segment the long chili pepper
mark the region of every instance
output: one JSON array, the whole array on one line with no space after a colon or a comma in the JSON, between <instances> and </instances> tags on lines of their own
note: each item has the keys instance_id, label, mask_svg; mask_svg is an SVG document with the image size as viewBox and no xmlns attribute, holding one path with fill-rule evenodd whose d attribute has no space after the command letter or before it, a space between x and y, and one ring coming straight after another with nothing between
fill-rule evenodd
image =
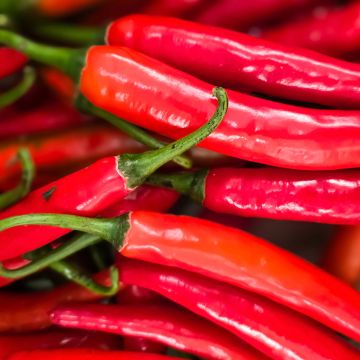
<instances>
[{"instance_id":1,"label":"long chili pepper","mask_svg":"<svg viewBox=\"0 0 360 360\"><path fill-rule=\"evenodd\" d=\"M30 192L32 184L34 179L35 173L35 167L30 153L27 148L19 148L16 154L16 156L20 162L22 167L22 173L20 182L17 186L10 190L4 193L0 194L0 211L6 208L20 200L24 197Z\"/></svg>"},{"instance_id":2,"label":"long chili pepper","mask_svg":"<svg viewBox=\"0 0 360 360\"><path fill-rule=\"evenodd\" d=\"M118 337L100 333L93 332L53 330L54 331L38 332L36 334L6 335L0 335L0 360L5 360L9 356L20 351L46 349L71 348L90 348L108 350L120 349L120 342Z\"/></svg>"},{"instance_id":3,"label":"long chili pepper","mask_svg":"<svg viewBox=\"0 0 360 360\"><path fill-rule=\"evenodd\" d=\"M314 16L310 18L305 18L272 28L262 34L263 38L286 45L312 49L321 53L333 56L343 56L349 53L360 50L360 39L359 34L360 28L358 19L360 15L360 3L354 2L340 8L336 8L328 11L320 16Z\"/></svg>"},{"instance_id":4,"label":"long chili pepper","mask_svg":"<svg viewBox=\"0 0 360 360\"><path fill-rule=\"evenodd\" d=\"M360 162L360 147L357 134L360 130L360 111L350 111L307 109L273 102L234 92L229 90L230 103L228 115L220 128L202 142L201 146L232 156L252 161L289 168L319 170L358 167ZM180 137L196 128L202 123L201 119L209 118L216 106L210 99L211 85L133 50L112 46L94 46L86 52L86 66L81 66L80 91L97 106L129 121L172 138ZM79 72L78 65L84 58L84 54L74 50L53 48L33 43L13 33L2 30L0 34L0 42L6 42L7 46L21 47L25 53L36 60L54 65L75 77Z\"/></svg>"},{"instance_id":5,"label":"long chili pepper","mask_svg":"<svg viewBox=\"0 0 360 360\"><path fill-rule=\"evenodd\" d=\"M129 47L149 55L177 68L190 73L212 83L235 89L241 90L245 87L252 91L288 99L316 103L343 108L347 107L358 108L360 72L359 65L339 60L309 51L284 46L280 43L273 43L241 33L172 18L141 15L129 15L110 24L107 30L106 40L111 45L120 45ZM246 2L237 2L242 4Z\"/></svg>"},{"instance_id":6,"label":"long chili pepper","mask_svg":"<svg viewBox=\"0 0 360 360\"><path fill-rule=\"evenodd\" d=\"M335 276L355 287L360 285L360 226L349 226L347 227L342 227L330 242L329 247L326 253L323 261L323 265L326 270Z\"/></svg>"},{"instance_id":7,"label":"long chili pepper","mask_svg":"<svg viewBox=\"0 0 360 360\"><path fill-rule=\"evenodd\" d=\"M56 214L38 214L21 216L0 220L0 231L15 226L37 224L56 226L91 233L113 244L118 252L126 257L187 269L260 294L308 316L339 332L356 340L360 340L360 294L350 287L313 265L296 256L244 231L203 220L186 216L180 216L139 211L135 211L126 215L110 219L98 219ZM81 240L66 245L63 251L60 246L48 256L53 260L60 260L74 252L90 244ZM0 269L0 275L6 277L24 276L35 271L37 266L36 262L19 270ZM49 260L45 257L39 260L38 269Z\"/></svg>"},{"instance_id":8,"label":"long chili pepper","mask_svg":"<svg viewBox=\"0 0 360 360\"><path fill-rule=\"evenodd\" d=\"M206 138L220 123L226 114L228 103L226 92L221 88L215 88L213 92L218 101L218 106L210 121L189 135L160 149L140 154L126 154L102 159L83 169L30 193L25 199L1 214L1 218L28 213L51 212L80 214L90 216L98 214L125 197L145 181L148 176L170 160L188 150L200 141ZM44 245L67 233L68 230L45 227L31 227L32 241L28 241L28 228L13 229L1 234L0 241L6 243L6 247L2 248L0 252L0 261L15 257Z\"/></svg>"},{"instance_id":9,"label":"long chili pepper","mask_svg":"<svg viewBox=\"0 0 360 360\"><path fill-rule=\"evenodd\" d=\"M289 170L266 168L218 168L209 170L203 170L193 173L155 174L148 179L149 183L170 187L184 194L188 194L194 199L213 211L243 216L269 218L279 220L291 220L338 224L360 224L360 172L356 170L339 172L300 172Z\"/></svg>"},{"instance_id":10,"label":"long chili pepper","mask_svg":"<svg viewBox=\"0 0 360 360\"><path fill-rule=\"evenodd\" d=\"M27 60L26 56L24 55L20 52L13 49L6 48L2 47L0 47L0 79L10 75L18 71L19 70L26 64Z\"/></svg>"},{"instance_id":11,"label":"long chili pepper","mask_svg":"<svg viewBox=\"0 0 360 360\"><path fill-rule=\"evenodd\" d=\"M64 358L70 360L167 360L175 359L181 360L179 357L169 357L164 355L150 354L146 354L134 352L116 351L105 351L85 349L64 349L60 350L37 350L17 353L6 360L63 360Z\"/></svg>"},{"instance_id":12,"label":"long chili pepper","mask_svg":"<svg viewBox=\"0 0 360 360\"><path fill-rule=\"evenodd\" d=\"M168 298L230 331L272 359L286 360L331 359L360 359L360 353L328 329L317 323L299 314L259 296L231 286L182 270L139 262L124 261L121 265L121 278L125 283L136 284L160 293Z\"/></svg>"},{"instance_id":13,"label":"long chili pepper","mask_svg":"<svg viewBox=\"0 0 360 360\"><path fill-rule=\"evenodd\" d=\"M51 318L54 324L72 328L102 331L110 333L128 336L142 336L150 340L156 341L182 351L210 359L232 360L253 359L266 359L262 355L242 343L233 335L194 315L172 305L129 305L125 306L113 305L84 305L83 307L73 306L66 306L57 308L51 314Z\"/></svg>"},{"instance_id":14,"label":"long chili pepper","mask_svg":"<svg viewBox=\"0 0 360 360\"><path fill-rule=\"evenodd\" d=\"M3 117L1 117L0 124L0 139L6 139L17 136L43 132L47 132L53 130L59 130L68 128L72 126L77 126L88 122L88 118L81 114L69 105L56 101L50 101L50 102L30 110L22 111L17 111L11 112Z\"/></svg>"},{"instance_id":15,"label":"long chili pepper","mask_svg":"<svg viewBox=\"0 0 360 360\"><path fill-rule=\"evenodd\" d=\"M36 77L34 69L30 67L25 67L23 74L23 79L16 85L12 88L3 93L0 94L0 109L13 104L29 91L33 85L35 81Z\"/></svg>"}]
</instances>

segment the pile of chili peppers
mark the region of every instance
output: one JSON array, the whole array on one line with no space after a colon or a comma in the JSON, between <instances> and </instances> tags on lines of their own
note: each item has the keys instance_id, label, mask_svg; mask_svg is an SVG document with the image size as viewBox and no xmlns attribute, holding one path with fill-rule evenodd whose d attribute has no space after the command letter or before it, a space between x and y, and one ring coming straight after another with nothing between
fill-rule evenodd
<instances>
[{"instance_id":1,"label":"pile of chili peppers","mask_svg":"<svg viewBox=\"0 0 360 360\"><path fill-rule=\"evenodd\" d=\"M245 1L223 0L0 0L0 360L121 359L316 360L360 360L360 8L357 0L259 0Z\"/></svg>"}]
</instances>

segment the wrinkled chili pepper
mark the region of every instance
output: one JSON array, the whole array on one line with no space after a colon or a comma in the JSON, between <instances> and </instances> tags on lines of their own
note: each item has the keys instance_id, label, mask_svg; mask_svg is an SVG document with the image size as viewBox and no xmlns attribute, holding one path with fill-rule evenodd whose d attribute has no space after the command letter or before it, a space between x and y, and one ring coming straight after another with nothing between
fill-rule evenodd
<instances>
[{"instance_id":1,"label":"wrinkled chili pepper","mask_svg":"<svg viewBox=\"0 0 360 360\"><path fill-rule=\"evenodd\" d=\"M233 333L271 358L280 360L289 359L314 359L360 359L360 353L323 326L299 314L259 296L214 280L182 270L139 262L124 261L120 263L121 269L121 278L123 282L143 286L157 292L196 313L208 319Z\"/></svg>"},{"instance_id":2,"label":"wrinkled chili pepper","mask_svg":"<svg viewBox=\"0 0 360 360\"><path fill-rule=\"evenodd\" d=\"M170 160L186 151L209 135L221 122L227 112L227 94L222 88L214 88L214 94L218 100L218 107L209 122L188 136L157 150L141 154L126 154L102 159L87 167L30 193L27 198L0 214L1 218L28 213L51 212L80 214L90 216L98 214L115 204L126 196L145 181L148 176ZM3 232L0 237L0 241L7 244L0 250L0 260L10 259L47 244L68 232L68 230L45 227L31 227L32 241L28 241L28 227L22 227Z\"/></svg>"},{"instance_id":3,"label":"wrinkled chili pepper","mask_svg":"<svg viewBox=\"0 0 360 360\"><path fill-rule=\"evenodd\" d=\"M61 348L96 348L105 350L120 349L120 342L118 337L112 336L105 334L93 332L74 331L52 330L54 331L38 332L34 334L14 335L0 335L0 360L5 360L9 356L19 351Z\"/></svg>"},{"instance_id":4,"label":"wrinkled chili pepper","mask_svg":"<svg viewBox=\"0 0 360 360\"><path fill-rule=\"evenodd\" d=\"M162 61L179 69L194 75L209 82L242 91L245 85L248 90L282 98L316 103L343 108L348 107L359 108L358 104L360 95L359 89L360 71L360 65L342 61L309 51L284 46L280 43L273 43L236 32L177 19L162 17L154 17L143 15L129 15L110 24L107 30L106 40L111 45L120 45L132 48ZM248 2L237 2L243 4Z\"/></svg>"},{"instance_id":5,"label":"wrinkled chili pepper","mask_svg":"<svg viewBox=\"0 0 360 360\"><path fill-rule=\"evenodd\" d=\"M340 228L334 237L330 242L329 247L324 257L323 264L325 269L335 276L355 287L360 285L360 226L349 226Z\"/></svg>"},{"instance_id":6,"label":"wrinkled chili pepper","mask_svg":"<svg viewBox=\"0 0 360 360\"><path fill-rule=\"evenodd\" d=\"M360 162L360 149L357 133L360 129L360 111L350 111L307 109L268 101L229 90L230 103L228 115L220 128L199 145L224 154L266 164L299 169L323 170L358 167ZM86 52L86 66L81 65L80 90L88 99L104 111L114 114L131 122L172 138L180 137L199 126L202 118L209 118L216 106L210 97L211 85L133 50L112 46L94 46ZM75 50L53 48L31 42L16 34L4 30L0 32L0 42L4 42L9 46L19 47L21 45L24 52L34 59L59 68L76 78L79 73L78 63L83 61L85 55Z\"/></svg>"},{"instance_id":7,"label":"wrinkled chili pepper","mask_svg":"<svg viewBox=\"0 0 360 360\"><path fill-rule=\"evenodd\" d=\"M360 224L360 172L356 170L339 172L301 172L289 170L266 168L218 168L209 170L203 170L193 173L155 174L148 179L149 183L170 187L184 194L189 195L204 206L216 212L252 217L269 218L279 220L289 220L339 224Z\"/></svg>"},{"instance_id":8,"label":"wrinkled chili pepper","mask_svg":"<svg viewBox=\"0 0 360 360\"><path fill-rule=\"evenodd\" d=\"M24 111L18 110L12 111L0 119L0 139L7 139L10 137L56 130L56 131L74 126L83 124L88 121L88 118L81 114L69 105L61 103L57 101L52 101L37 107L36 108Z\"/></svg>"},{"instance_id":9,"label":"wrinkled chili pepper","mask_svg":"<svg viewBox=\"0 0 360 360\"><path fill-rule=\"evenodd\" d=\"M62 360L65 358L69 360L167 360L176 359L181 360L180 358L170 357L163 355L138 353L134 352L112 351L105 351L85 349L63 349L61 350L43 350L20 352L8 358L7 360Z\"/></svg>"},{"instance_id":10,"label":"wrinkled chili pepper","mask_svg":"<svg viewBox=\"0 0 360 360\"><path fill-rule=\"evenodd\" d=\"M20 52L13 49L8 48L0 47L0 79L1 79L14 73L24 67L27 61L27 57Z\"/></svg>"},{"instance_id":11,"label":"wrinkled chili pepper","mask_svg":"<svg viewBox=\"0 0 360 360\"><path fill-rule=\"evenodd\" d=\"M314 16L310 18L305 18L272 28L262 34L263 38L286 45L312 49L321 53L333 56L343 56L347 54L360 49L360 39L359 35L360 27L359 23L360 9L360 5L357 1L339 8L332 9L319 16Z\"/></svg>"},{"instance_id":12,"label":"wrinkled chili pepper","mask_svg":"<svg viewBox=\"0 0 360 360\"><path fill-rule=\"evenodd\" d=\"M125 306L113 305L86 305L82 307L74 306L59 307L51 313L51 318L54 324L62 326L81 329L103 331L115 334L130 336L140 336L169 346L182 351L210 359L236 360L265 359L262 355L240 342L236 337L193 314L172 305L129 305Z\"/></svg>"},{"instance_id":13,"label":"wrinkled chili pepper","mask_svg":"<svg viewBox=\"0 0 360 360\"><path fill-rule=\"evenodd\" d=\"M94 234L113 244L118 252L126 257L177 267L196 272L257 293L306 315L355 340L360 340L360 294L346 284L331 276L319 268L294 255L242 230L232 228L200 219L190 217L139 211L135 211L126 215L110 219L100 219L80 217L71 215L45 214L28 215L0 220L0 231L14 226L38 224L55 226ZM58 260L72 253L68 247L63 251L60 247L52 251L49 256ZM81 240L72 244L74 252L89 245ZM0 269L0 274L5 277L18 276L18 272ZM35 262L30 270L35 272L37 267ZM46 258L41 260L38 267L47 260ZM26 273L26 268L20 269L20 273Z\"/></svg>"}]
</instances>

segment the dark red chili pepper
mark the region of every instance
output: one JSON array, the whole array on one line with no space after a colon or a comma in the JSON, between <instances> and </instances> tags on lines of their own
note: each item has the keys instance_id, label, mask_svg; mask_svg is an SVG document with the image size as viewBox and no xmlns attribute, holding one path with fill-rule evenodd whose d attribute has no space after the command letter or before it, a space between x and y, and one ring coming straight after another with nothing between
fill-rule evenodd
<instances>
[{"instance_id":1,"label":"dark red chili pepper","mask_svg":"<svg viewBox=\"0 0 360 360\"><path fill-rule=\"evenodd\" d=\"M324 263L323 264L325 269L335 276L355 287L360 285L360 226L350 226L339 229L335 236L331 241L328 249L325 255Z\"/></svg>"},{"instance_id":2,"label":"dark red chili pepper","mask_svg":"<svg viewBox=\"0 0 360 360\"><path fill-rule=\"evenodd\" d=\"M206 318L230 331L271 358L280 360L289 359L299 360L316 359L360 359L360 353L323 326L299 314L252 293L188 272L170 267L163 267L140 262L124 261L121 265L121 279L126 283L143 286L157 292L196 313ZM74 316L74 323L82 318ZM69 324L72 319L69 315ZM82 314L80 309L77 314ZM83 319L86 320L86 312ZM66 318L64 313L64 323Z\"/></svg>"},{"instance_id":3,"label":"dark red chili pepper","mask_svg":"<svg viewBox=\"0 0 360 360\"><path fill-rule=\"evenodd\" d=\"M343 56L354 51L360 50L360 39L359 35L360 27L359 23L360 9L360 5L357 1L339 8L336 8L323 13L319 16L308 17L272 28L261 35L265 38L286 45L312 49L325 54L333 56Z\"/></svg>"},{"instance_id":4,"label":"dark red chili pepper","mask_svg":"<svg viewBox=\"0 0 360 360\"><path fill-rule=\"evenodd\" d=\"M73 98L75 91L75 85L71 78L70 78L63 73L53 68L48 67L44 68L40 71L41 76L45 83L57 93L67 100Z\"/></svg>"},{"instance_id":5,"label":"dark red chili pepper","mask_svg":"<svg viewBox=\"0 0 360 360\"><path fill-rule=\"evenodd\" d=\"M19 351L61 348L91 348L107 350L116 349L120 349L120 341L118 337L112 336L105 334L92 332L53 330L54 331L38 332L34 334L16 335L0 335L0 360L5 360L11 355Z\"/></svg>"},{"instance_id":6,"label":"dark red chili pepper","mask_svg":"<svg viewBox=\"0 0 360 360\"><path fill-rule=\"evenodd\" d=\"M178 17L186 17L190 16L193 17L196 13L207 5L208 5L208 1L204 0L153 0L141 11L144 13L155 15L169 16Z\"/></svg>"},{"instance_id":7,"label":"dark red chili pepper","mask_svg":"<svg viewBox=\"0 0 360 360\"><path fill-rule=\"evenodd\" d=\"M289 170L266 168L249 168L245 169L227 168L208 169L193 173L155 174L147 180L151 183L163 186L168 186L190 196L194 199L213 211L244 216L268 218L280 220L291 220L338 224L360 224L360 172L356 170L339 172L300 172Z\"/></svg>"},{"instance_id":8,"label":"dark red chili pepper","mask_svg":"<svg viewBox=\"0 0 360 360\"><path fill-rule=\"evenodd\" d=\"M255 38L245 34L177 19L162 17L154 17L143 15L131 15L115 21L108 27L106 39L110 45L120 45L132 48L162 61L177 68L190 73L212 83L235 89L242 90L245 86L248 90L288 99L318 103L342 108L347 107L359 108L359 97L360 65L349 63L304 50L297 49ZM251 2L236 1L242 6Z\"/></svg>"},{"instance_id":9,"label":"dark red chili pepper","mask_svg":"<svg viewBox=\"0 0 360 360\"><path fill-rule=\"evenodd\" d=\"M252 161L288 168L320 170L358 167L360 163L360 144L358 140L360 131L360 111L348 111L308 109L273 102L234 92L229 90L230 105L228 115L220 128L200 144L205 147L218 152ZM86 53L86 65L81 67L80 90L88 99L100 108L144 127L173 138L180 137L196 128L213 113L216 105L210 98L211 85L133 50L112 46L94 46ZM84 60L84 55L74 50L53 48L33 43L11 32L0 30L0 41L16 47L21 45L24 52L35 59L58 67L75 77L79 72L78 63ZM287 63L282 56L282 62ZM334 68L333 61L330 68ZM327 71L326 78L330 77Z\"/></svg>"},{"instance_id":10,"label":"dark red chili pepper","mask_svg":"<svg viewBox=\"0 0 360 360\"><path fill-rule=\"evenodd\" d=\"M61 350L41 350L24 352L20 352L8 358L7 360L61 360L65 359L70 360L167 360L176 359L181 360L180 358L170 357L164 355L150 354L146 354L133 352L111 351L105 351L85 349L63 349Z\"/></svg>"},{"instance_id":11,"label":"dark red chili pepper","mask_svg":"<svg viewBox=\"0 0 360 360\"><path fill-rule=\"evenodd\" d=\"M220 88L214 88L214 94L218 99L218 107L210 121L190 135L176 142L154 151L141 154L126 154L102 159L87 167L39 189L32 192L22 201L0 214L0 218L29 213L47 212L80 214L88 216L93 216L99 214L125 197L145 181L148 176L170 160L188 150L211 133L221 122L227 111L227 97L225 91ZM28 241L29 229L22 227L1 233L0 242L6 244L0 251L0 260L10 259L47 244L70 231L63 229L37 226L31 228L32 241Z\"/></svg>"},{"instance_id":12,"label":"dark red chili pepper","mask_svg":"<svg viewBox=\"0 0 360 360\"><path fill-rule=\"evenodd\" d=\"M3 264L6 269L12 270L21 268L29 263L30 261L26 259L20 258L15 258L17 259L12 259L4 262L4 264ZM13 282L14 282L14 279L8 278L0 277L0 288L8 285Z\"/></svg>"},{"instance_id":13,"label":"dark red chili pepper","mask_svg":"<svg viewBox=\"0 0 360 360\"><path fill-rule=\"evenodd\" d=\"M88 118L78 112L71 106L58 102L51 102L30 110L24 111L11 111L6 114L0 120L0 139L6 139L17 136L56 130L56 131L74 126L83 124L88 121Z\"/></svg>"},{"instance_id":14,"label":"dark red chili pepper","mask_svg":"<svg viewBox=\"0 0 360 360\"><path fill-rule=\"evenodd\" d=\"M62 326L80 329L103 331L110 333L134 337L141 336L147 339L161 343L176 349L208 359L237 360L246 360L265 359L261 354L240 342L236 337L191 313L171 305L129 305L125 306L113 305L89 305L81 307L73 306L56 308L51 314L51 318L54 324Z\"/></svg>"},{"instance_id":15,"label":"dark red chili pepper","mask_svg":"<svg viewBox=\"0 0 360 360\"><path fill-rule=\"evenodd\" d=\"M10 75L16 72L25 66L25 65L27 61L27 57L20 52L13 49L8 48L0 47L0 79Z\"/></svg>"},{"instance_id":16,"label":"dark red chili pepper","mask_svg":"<svg viewBox=\"0 0 360 360\"><path fill-rule=\"evenodd\" d=\"M292 254L246 232L196 218L140 211L136 211L123 216L110 219L87 218L68 215L48 214L28 215L0 220L0 231L15 226L37 224L49 225L91 233L113 244L119 253L126 257L177 267L199 273L260 294L308 316L339 332L356 340L360 340L360 294L350 287L317 267ZM63 250L59 247L50 254L57 259L70 255L69 249ZM89 245L80 239L74 246L77 251ZM17 272L9 274L0 268L1 276L18 276ZM31 270L36 271L36 263L34 263Z\"/></svg>"}]
</instances>

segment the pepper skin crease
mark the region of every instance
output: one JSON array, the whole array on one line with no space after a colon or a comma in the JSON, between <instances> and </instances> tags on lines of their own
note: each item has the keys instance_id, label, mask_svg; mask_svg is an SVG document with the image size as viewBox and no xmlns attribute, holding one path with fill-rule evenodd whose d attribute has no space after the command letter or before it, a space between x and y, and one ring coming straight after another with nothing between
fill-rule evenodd
<instances>
[{"instance_id":1,"label":"pepper skin crease","mask_svg":"<svg viewBox=\"0 0 360 360\"><path fill-rule=\"evenodd\" d=\"M157 292L203 317L228 330L271 358L277 360L328 360L332 359L337 360L360 359L360 353L335 334L321 325L299 314L252 293L182 270L169 267L163 267L146 263L125 261L120 263L120 269L121 279L124 283L140 285Z\"/></svg>"},{"instance_id":2,"label":"pepper skin crease","mask_svg":"<svg viewBox=\"0 0 360 360\"><path fill-rule=\"evenodd\" d=\"M272 28L262 34L263 38L289 46L294 46L311 49L327 55L340 57L350 53L360 50L360 38L359 34L360 30L359 20L360 14L360 5L357 1L339 8L327 11L325 15L302 19Z\"/></svg>"},{"instance_id":3,"label":"pepper skin crease","mask_svg":"<svg viewBox=\"0 0 360 360\"><path fill-rule=\"evenodd\" d=\"M148 179L149 183L162 186L167 186L191 197L212 211L242 216L266 218L281 220L303 221L336 224L360 224L360 172L355 170L332 172L304 172L280 169L266 168L217 168L206 171L202 170L194 173L155 174Z\"/></svg>"},{"instance_id":4,"label":"pepper skin crease","mask_svg":"<svg viewBox=\"0 0 360 360\"><path fill-rule=\"evenodd\" d=\"M226 118L219 128L210 135L200 146L228 155L259 163L295 169L320 170L360 167L360 111L323 110L307 109L273 102L228 90L229 100L229 108ZM171 138L176 138L188 133L199 126L214 110L216 106L210 96L212 85L208 84L134 50L111 46L95 46L88 51L86 64L82 72L80 83L81 92L92 102L99 107L131 122Z\"/></svg>"},{"instance_id":5,"label":"pepper skin crease","mask_svg":"<svg viewBox=\"0 0 360 360\"><path fill-rule=\"evenodd\" d=\"M108 350L120 349L120 341L118 337L100 333L93 332L75 331L53 330L52 331L42 332L38 332L34 334L8 335L0 335L0 360L5 360L10 355L20 351L59 348L90 348Z\"/></svg>"},{"instance_id":6,"label":"pepper skin crease","mask_svg":"<svg viewBox=\"0 0 360 360\"><path fill-rule=\"evenodd\" d=\"M360 65L343 61L313 52L286 46L281 42L274 43L237 32L178 19L157 16L135 15L130 15L114 21L107 29L106 41L110 45L125 46L141 52L213 84L220 84L231 89L242 91L244 87L249 91L266 94L270 96L313 103L313 102L339 108L352 108L359 109L360 87ZM339 38L343 39L342 32L338 32ZM242 1L237 3L246 4Z\"/></svg>"},{"instance_id":7,"label":"pepper skin crease","mask_svg":"<svg viewBox=\"0 0 360 360\"><path fill-rule=\"evenodd\" d=\"M167 360L176 359L181 360L179 357L169 357L164 355L150 354L146 354L134 352L116 351L105 351L85 349L63 349L61 350L37 350L24 352L20 352L8 358L7 360L63 360L64 358L70 360Z\"/></svg>"},{"instance_id":8,"label":"pepper skin crease","mask_svg":"<svg viewBox=\"0 0 360 360\"><path fill-rule=\"evenodd\" d=\"M9 48L0 47L0 79L1 79L12 74L16 72L24 67L27 61L27 57L20 52L17 51Z\"/></svg>"},{"instance_id":9,"label":"pepper skin crease","mask_svg":"<svg viewBox=\"0 0 360 360\"><path fill-rule=\"evenodd\" d=\"M355 340L360 340L360 294L350 287L312 264L255 236L240 230L196 218L140 211L135 211L128 214L110 219L89 218L70 215L48 214L32 214L0 220L0 230L26 225L47 225L76 230L95 235L113 244L119 253L126 257L180 268L204 275L262 295L306 315ZM80 238L77 242L70 244L74 250L58 248L52 251L47 259L40 259L38 263L32 263L29 271L20 271L23 276L37 270L51 258L59 260L87 246L89 243ZM7 277L17 277L18 273L10 273L0 268L0 275Z\"/></svg>"},{"instance_id":10,"label":"pepper skin crease","mask_svg":"<svg viewBox=\"0 0 360 360\"><path fill-rule=\"evenodd\" d=\"M236 337L211 323L184 310L171 305L129 305L125 306L113 305L88 305L83 307L75 306L66 306L57 308L50 314L54 324L66 327L94 330L134 337L138 336L150 340L158 342L176 349L208 359L229 360L244 360L267 359L249 346L242 344Z\"/></svg>"}]
</instances>

